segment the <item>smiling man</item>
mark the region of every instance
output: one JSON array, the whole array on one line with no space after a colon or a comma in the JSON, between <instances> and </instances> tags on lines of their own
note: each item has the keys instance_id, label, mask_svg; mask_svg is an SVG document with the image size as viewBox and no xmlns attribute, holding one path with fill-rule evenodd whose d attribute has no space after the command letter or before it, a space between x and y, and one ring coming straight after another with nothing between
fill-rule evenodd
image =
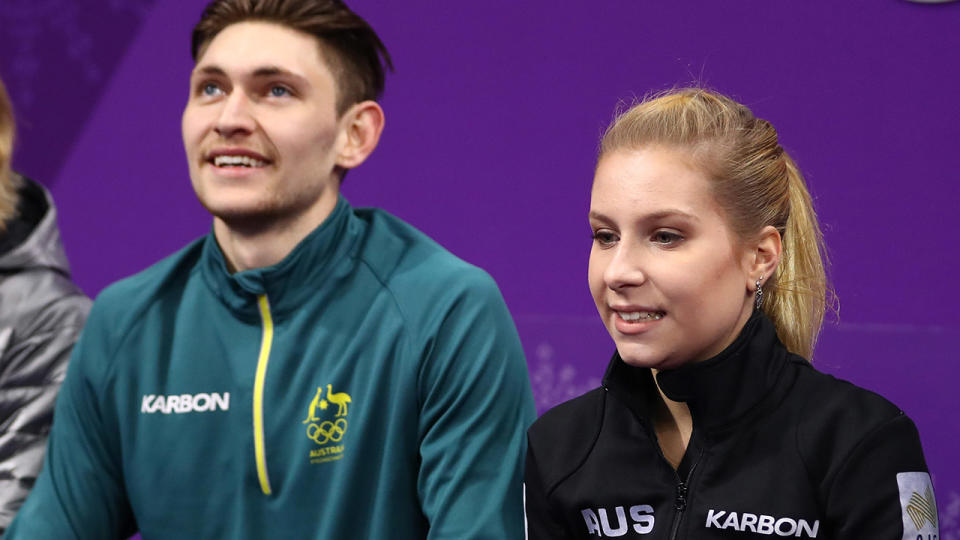
<instances>
[{"instance_id":1,"label":"smiling man","mask_svg":"<svg viewBox=\"0 0 960 540\"><path fill-rule=\"evenodd\" d=\"M45 469L6 538L123 538L140 529L146 538L355 538L425 539L518 538L523 536L521 477L524 431L535 415L520 343L499 291L488 275L448 253L417 230L381 210L353 208L338 192L345 173L363 162L376 147L385 119L378 102L390 57L371 27L337 0L217 0L207 7L193 34L194 67L182 127L191 180L200 202L213 214L213 232L142 273L109 287L99 296L75 353L59 400Z\"/></svg>"}]
</instances>

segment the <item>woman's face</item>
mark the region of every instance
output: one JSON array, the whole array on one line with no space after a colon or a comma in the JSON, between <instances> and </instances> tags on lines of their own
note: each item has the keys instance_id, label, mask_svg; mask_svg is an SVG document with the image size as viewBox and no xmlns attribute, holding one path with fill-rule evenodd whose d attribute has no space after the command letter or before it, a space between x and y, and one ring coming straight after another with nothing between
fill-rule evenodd
<instances>
[{"instance_id":1,"label":"woman's face","mask_svg":"<svg viewBox=\"0 0 960 540\"><path fill-rule=\"evenodd\" d=\"M636 366L665 369L708 358L720 352L733 341L751 314L755 261L755 251L739 243L712 194L705 175L688 164L679 150L654 147L644 149L615 151L603 157L598 165L591 195L590 222L594 235L589 264L589 283L598 311L624 362Z\"/></svg>"}]
</instances>

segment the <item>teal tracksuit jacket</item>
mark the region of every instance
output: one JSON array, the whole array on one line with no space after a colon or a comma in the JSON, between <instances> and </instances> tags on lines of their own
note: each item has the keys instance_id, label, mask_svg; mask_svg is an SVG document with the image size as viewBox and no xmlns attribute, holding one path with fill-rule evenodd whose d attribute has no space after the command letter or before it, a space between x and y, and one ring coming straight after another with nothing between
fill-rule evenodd
<instances>
[{"instance_id":1,"label":"teal tracksuit jacket","mask_svg":"<svg viewBox=\"0 0 960 540\"><path fill-rule=\"evenodd\" d=\"M145 539L500 539L523 538L522 471L525 431L536 415L524 359L514 325L494 281L481 270L458 259L412 227L380 210L354 209L341 197L332 215L276 266L230 274L212 233L139 274L110 286L98 298L75 351L56 408L46 463L34 489L5 539L123 539L139 529Z\"/></svg>"}]
</instances>

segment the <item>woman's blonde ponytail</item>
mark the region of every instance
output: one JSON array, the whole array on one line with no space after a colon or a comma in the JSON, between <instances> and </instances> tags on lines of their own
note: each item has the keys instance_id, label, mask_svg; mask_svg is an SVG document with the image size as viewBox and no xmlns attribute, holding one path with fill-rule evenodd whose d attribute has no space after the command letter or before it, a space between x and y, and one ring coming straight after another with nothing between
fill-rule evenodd
<instances>
[{"instance_id":1,"label":"woman's blonde ponytail","mask_svg":"<svg viewBox=\"0 0 960 540\"><path fill-rule=\"evenodd\" d=\"M775 324L778 335L789 350L806 358L811 357L824 318L827 289L825 271L823 260L824 244L810 195L800 172L791 158L784 152L781 157L785 162L790 210L782 235L782 256L773 280L768 283L763 310Z\"/></svg>"}]
</instances>

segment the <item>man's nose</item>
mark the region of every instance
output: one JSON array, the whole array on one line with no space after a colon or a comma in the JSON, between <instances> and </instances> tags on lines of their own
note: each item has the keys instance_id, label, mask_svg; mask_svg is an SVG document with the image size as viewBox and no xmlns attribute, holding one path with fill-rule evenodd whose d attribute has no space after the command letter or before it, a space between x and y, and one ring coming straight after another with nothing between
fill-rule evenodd
<instances>
[{"instance_id":1,"label":"man's nose","mask_svg":"<svg viewBox=\"0 0 960 540\"><path fill-rule=\"evenodd\" d=\"M250 134L255 128L256 124L252 109L254 105L243 91L236 90L225 99L214 130L222 137L228 139L240 135Z\"/></svg>"}]
</instances>

